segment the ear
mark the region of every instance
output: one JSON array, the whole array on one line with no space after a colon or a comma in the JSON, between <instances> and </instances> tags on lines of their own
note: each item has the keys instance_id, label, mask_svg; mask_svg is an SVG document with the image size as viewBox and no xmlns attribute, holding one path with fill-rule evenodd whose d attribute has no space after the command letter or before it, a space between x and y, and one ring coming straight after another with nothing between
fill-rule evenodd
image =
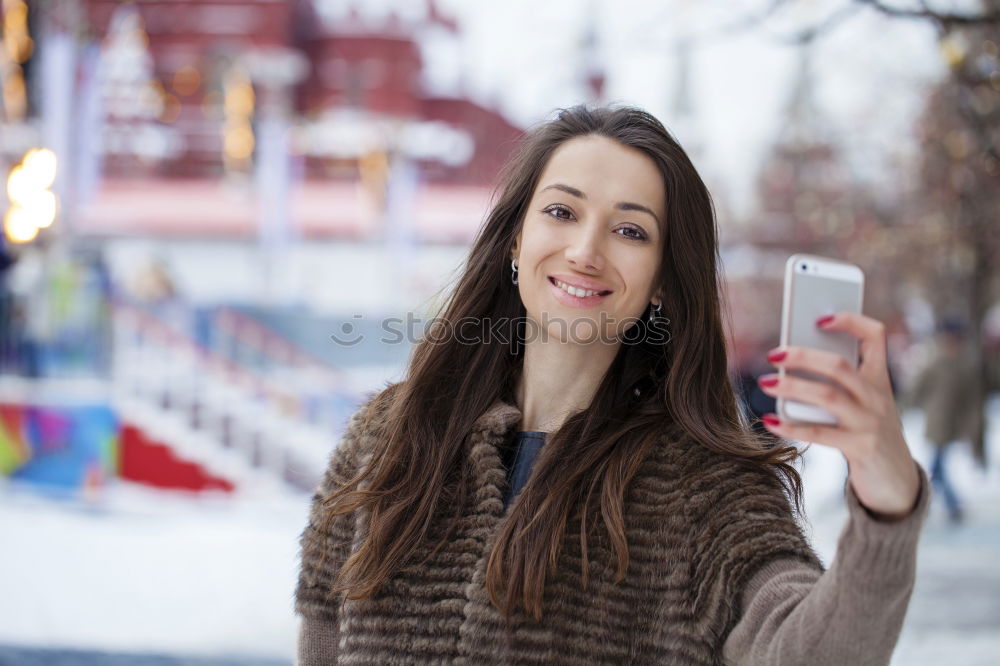
<instances>
[{"instance_id":1,"label":"ear","mask_svg":"<svg viewBox=\"0 0 1000 666\"><path fill-rule=\"evenodd\" d=\"M520 231L515 238L514 243L512 249L511 258L515 259L519 259L519 251L521 235Z\"/></svg>"}]
</instances>

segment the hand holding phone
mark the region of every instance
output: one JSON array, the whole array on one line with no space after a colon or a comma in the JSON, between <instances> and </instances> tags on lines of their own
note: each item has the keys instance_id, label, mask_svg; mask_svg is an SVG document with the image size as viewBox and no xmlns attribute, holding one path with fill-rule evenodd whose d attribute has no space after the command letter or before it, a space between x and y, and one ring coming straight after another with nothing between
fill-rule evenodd
<instances>
[{"instance_id":1,"label":"hand holding phone","mask_svg":"<svg viewBox=\"0 0 1000 666\"><path fill-rule=\"evenodd\" d=\"M779 374L760 376L758 382L764 392L777 398L780 414L762 414L761 421L770 432L787 441L812 442L840 449L848 463L849 485L858 501L877 521L919 520L926 510L930 482L910 454L903 432L889 377L885 325L860 313L864 276L858 267L822 257L796 254L787 262L781 338L782 346L768 352L768 362L779 367ZM832 314L823 324L817 320Z\"/></svg>"}]
</instances>

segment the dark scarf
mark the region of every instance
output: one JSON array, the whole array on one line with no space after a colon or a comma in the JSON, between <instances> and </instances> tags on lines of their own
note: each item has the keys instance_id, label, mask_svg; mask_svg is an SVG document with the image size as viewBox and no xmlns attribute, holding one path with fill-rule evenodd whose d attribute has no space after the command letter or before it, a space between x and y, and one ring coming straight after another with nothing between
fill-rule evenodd
<instances>
[{"instance_id":1,"label":"dark scarf","mask_svg":"<svg viewBox=\"0 0 1000 666\"><path fill-rule=\"evenodd\" d=\"M501 613L490 603L483 584L487 557L504 516L505 471L499 453L520 419L520 410L508 401L498 400L477 420L466 442L474 481L466 509L447 544L426 564L405 566L369 600L326 600L325 591L360 533L366 516L337 516L328 534L319 534L317 504L302 537L302 568L296 595L296 611L304 616L335 620L340 624L338 664L721 664L722 644L739 617L740 593L747 579L762 565L775 558L794 557L823 568L791 514L789 505L775 477L679 437L666 437L641 466L626 493L626 533L630 561L624 580L614 584L616 563L602 524L589 539L589 589L580 589L581 556L578 519L571 519L564 535L557 574L547 576L543 598L544 618L537 623L518 609L508 630ZM355 414L315 498L319 498L370 458L370 430L361 427L371 402ZM413 561L420 562L431 548L418 551ZM328 558L321 569L318 558L325 548ZM380 415L374 415L368 427L377 426Z\"/></svg>"}]
</instances>

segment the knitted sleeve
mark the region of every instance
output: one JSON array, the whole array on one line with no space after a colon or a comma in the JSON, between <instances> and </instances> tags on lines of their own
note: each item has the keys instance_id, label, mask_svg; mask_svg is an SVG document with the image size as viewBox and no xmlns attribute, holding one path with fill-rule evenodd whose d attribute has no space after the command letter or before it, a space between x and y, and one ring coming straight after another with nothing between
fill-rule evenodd
<instances>
[{"instance_id":1,"label":"knitted sleeve","mask_svg":"<svg viewBox=\"0 0 1000 666\"><path fill-rule=\"evenodd\" d=\"M897 521L878 521L860 502L848 481L845 490L849 518L839 537L837 552L829 569L822 573L793 559L777 559L760 568L745 586L742 596L742 616L728 637L723 651L726 664L742 666L808 664L815 666L888 664L899 635L914 584L918 538L928 507L930 491L926 472L917 464L920 482L917 504L910 514Z\"/></svg>"},{"instance_id":2,"label":"knitted sleeve","mask_svg":"<svg viewBox=\"0 0 1000 666\"><path fill-rule=\"evenodd\" d=\"M308 521L300 537L300 568L294 603L295 612L301 616L297 646L297 666L321 666L336 663L339 646L338 614L341 599L329 596L329 591L340 568L349 555L354 535L355 516L347 514L335 516L327 529L323 530L324 515L322 501L335 489L354 476L358 469L366 436L365 431L374 398L369 398L351 417L338 445L331 453L328 466L321 481L313 495Z\"/></svg>"}]
</instances>

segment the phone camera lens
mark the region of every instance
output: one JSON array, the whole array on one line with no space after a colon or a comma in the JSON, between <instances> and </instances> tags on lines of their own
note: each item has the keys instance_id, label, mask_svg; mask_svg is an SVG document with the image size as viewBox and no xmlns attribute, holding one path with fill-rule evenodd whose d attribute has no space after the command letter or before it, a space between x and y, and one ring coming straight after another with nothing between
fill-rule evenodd
<instances>
[{"instance_id":1,"label":"phone camera lens","mask_svg":"<svg viewBox=\"0 0 1000 666\"><path fill-rule=\"evenodd\" d=\"M807 265L806 263L802 263L801 265L801 269L802 271L806 271L807 269Z\"/></svg>"}]
</instances>

